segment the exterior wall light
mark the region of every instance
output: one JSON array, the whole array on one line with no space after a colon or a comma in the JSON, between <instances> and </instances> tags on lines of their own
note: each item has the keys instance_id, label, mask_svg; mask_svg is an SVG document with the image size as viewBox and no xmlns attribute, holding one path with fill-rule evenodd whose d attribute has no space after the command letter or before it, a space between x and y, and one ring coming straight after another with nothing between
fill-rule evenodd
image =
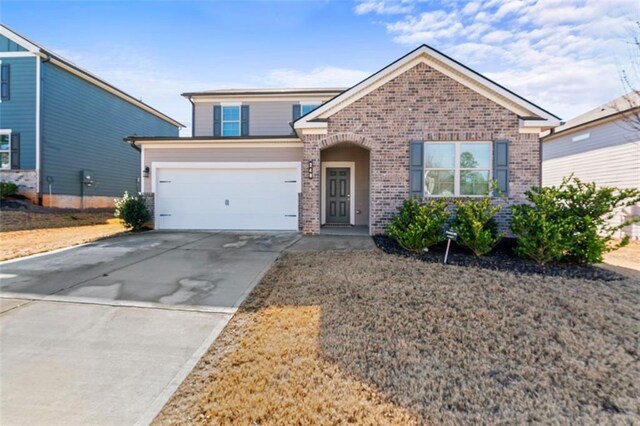
<instances>
[{"instance_id":1,"label":"exterior wall light","mask_svg":"<svg viewBox=\"0 0 640 426\"><path fill-rule=\"evenodd\" d=\"M148 166L146 166L143 171L143 177L149 177L150 170Z\"/></svg>"}]
</instances>

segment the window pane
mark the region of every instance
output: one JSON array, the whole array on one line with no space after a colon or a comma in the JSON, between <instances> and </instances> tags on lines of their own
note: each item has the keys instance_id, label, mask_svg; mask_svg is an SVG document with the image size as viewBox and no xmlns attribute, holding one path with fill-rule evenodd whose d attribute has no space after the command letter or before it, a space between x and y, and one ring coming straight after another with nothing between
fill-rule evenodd
<instances>
[{"instance_id":1,"label":"window pane","mask_svg":"<svg viewBox=\"0 0 640 426\"><path fill-rule=\"evenodd\" d=\"M454 170L430 170L425 173L425 191L427 195L454 196Z\"/></svg>"},{"instance_id":2,"label":"window pane","mask_svg":"<svg viewBox=\"0 0 640 426\"><path fill-rule=\"evenodd\" d=\"M304 115L310 112L319 106L317 105L301 105L301 114Z\"/></svg>"},{"instance_id":3,"label":"window pane","mask_svg":"<svg viewBox=\"0 0 640 426\"><path fill-rule=\"evenodd\" d=\"M5 169L9 169L10 167L9 157L9 153L5 152L1 153L0 154L0 168Z\"/></svg>"},{"instance_id":4,"label":"window pane","mask_svg":"<svg viewBox=\"0 0 640 426\"><path fill-rule=\"evenodd\" d=\"M425 168L438 168L451 169L455 168L455 144L425 144Z\"/></svg>"},{"instance_id":5,"label":"window pane","mask_svg":"<svg viewBox=\"0 0 640 426\"><path fill-rule=\"evenodd\" d=\"M7 152L10 148L9 147L9 135L3 134L4 135L0 135L0 150L7 150Z\"/></svg>"},{"instance_id":6,"label":"window pane","mask_svg":"<svg viewBox=\"0 0 640 426\"><path fill-rule=\"evenodd\" d=\"M460 195L487 195L489 192L490 183L489 178L489 170L485 171L460 171Z\"/></svg>"},{"instance_id":7,"label":"window pane","mask_svg":"<svg viewBox=\"0 0 640 426\"><path fill-rule=\"evenodd\" d=\"M222 132L222 136L240 136L240 124L237 122L224 122L223 125Z\"/></svg>"},{"instance_id":8,"label":"window pane","mask_svg":"<svg viewBox=\"0 0 640 426\"><path fill-rule=\"evenodd\" d=\"M240 119L240 107L224 107L222 108L223 112L223 118L222 116L223 121L239 121Z\"/></svg>"},{"instance_id":9,"label":"window pane","mask_svg":"<svg viewBox=\"0 0 640 426\"><path fill-rule=\"evenodd\" d=\"M460 168L469 168L490 169L490 144L467 143L460 145Z\"/></svg>"}]
</instances>

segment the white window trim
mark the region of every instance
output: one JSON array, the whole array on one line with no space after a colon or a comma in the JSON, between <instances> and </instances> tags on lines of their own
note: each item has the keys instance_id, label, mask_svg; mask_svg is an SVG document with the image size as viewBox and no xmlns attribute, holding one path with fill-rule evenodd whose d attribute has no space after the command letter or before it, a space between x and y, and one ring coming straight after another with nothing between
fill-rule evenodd
<instances>
[{"instance_id":1,"label":"white window trim","mask_svg":"<svg viewBox=\"0 0 640 426\"><path fill-rule=\"evenodd\" d=\"M427 145L433 145L454 144L455 149L454 152L455 157L454 170L454 195L437 195L427 194L426 187L425 177L427 170L452 170L449 168L426 168L426 157L423 161L424 164L422 176L422 184L424 197L433 198L449 198L454 197L458 198L462 197L479 198L488 197L492 196L491 191L486 195L460 195L460 180L461 171L489 171L489 182L492 182L493 178L493 143L489 141L424 141L424 156L426 156ZM460 164L460 146L463 144L479 144L489 145L489 168L473 168L475 169L467 168L461 169Z\"/></svg>"},{"instance_id":2,"label":"white window trim","mask_svg":"<svg viewBox=\"0 0 640 426\"><path fill-rule=\"evenodd\" d=\"M355 224L355 162L348 162L332 161L330 162L321 162L321 183L320 187L321 191L321 225L326 224L326 173L327 168L350 168L350 218L349 223L354 226Z\"/></svg>"},{"instance_id":3,"label":"white window trim","mask_svg":"<svg viewBox=\"0 0 640 426\"><path fill-rule=\"evenodd\" d=\"M8 154L8 164L9 164L8 168L4 168L0 166L0 170L11 170L11 138L12 130L10 129L0 129L0 135L7 135L8 137L8 150L0 150L0 152L7 152Z\"/></svg>"},{"instance_id":4,"label":"white window trim","mask_svg":"<svg viewBox=\"0 0 640 426\"><path fill-rule=\"evenodd\" d=\"M223 137L227 136L232 137L238 137L242 135L242 107L241 103L221 103L221 121L220 135ZM238 123L238 135L224 135L224 126L225 122L230 123ZM224 108L238 108L238 120L224 120Z\"/></svg>"}]
</instances>

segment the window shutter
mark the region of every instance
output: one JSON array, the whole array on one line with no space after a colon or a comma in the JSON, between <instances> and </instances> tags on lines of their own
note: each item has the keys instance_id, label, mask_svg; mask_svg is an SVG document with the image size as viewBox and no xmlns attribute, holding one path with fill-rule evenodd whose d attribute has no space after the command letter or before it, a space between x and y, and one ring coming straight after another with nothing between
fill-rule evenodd
<instances>
[{"instance_id":1,"label":"window shutter","mask_svg":"<svg viewBox=\"0 0 640 426\"><path fill-rule=\"evenodd\" d=\"M411 197L416 197L423 198L424 190L424 154L423 156L424 145L424 141L411 141L410 146L410 190L409 192Z\"/></svg>"},{"instance_id":2,"label":"window shutter","mask_svg":"<svg viewBox=\"0 0 640 426\"><path fill-rule=\"evenodd\" d=\"M11 156L11 169L20 169L20 133L12 133L10 142Z\"/></svg>"},{"instance_id":3,"label":"window shutter","mask_svg":"<svg viewBox=\"0 0 640 426\"><path fill-rule=\"evenodd\" d=\"M8 64L1 65L0 78L0 97L2 101L10 100L10 65Z\"/></svg>"},{"instance_id":4,"label":"window shutter","mask_svg":"<svg viewBox=\"0 0 640 426\"><path fill-rule=\"evenodd\" d=\"M503 195L508 196L509 168L509 140L496 140L494 143L494 168L493 179L497 181L497 188Z\"/></svg>"},{"instance_id":5,"label":"window shutter","mask_svg":"<svg viewBox=\"0 0 640 426\"><path fill-rule=\"evenodd\" d=\"M247 105L242 105L241 108L241 136L248 136L249 134L249 106Z\"/></svg>"},{"instance_id":6,"label":"window shutter","mask_svg":"<svg viewBox=\"0 0 640 426\"><path fill-rule=\"evenodd\" d=\"M292 107L292 121L296 122L295 121L301 116L301 105L299 104L294 104Z\"/></svg>"},{"instance_id":7,"label":"window shutter","mask_svg":"<svg viewBox=\"0 0 640 426\"><path fill-rule=\"evenodd\" d=\"M219 105L214 105L213 114L213 136L221 136L221 106Z\"/></svg>"}]
</instances>

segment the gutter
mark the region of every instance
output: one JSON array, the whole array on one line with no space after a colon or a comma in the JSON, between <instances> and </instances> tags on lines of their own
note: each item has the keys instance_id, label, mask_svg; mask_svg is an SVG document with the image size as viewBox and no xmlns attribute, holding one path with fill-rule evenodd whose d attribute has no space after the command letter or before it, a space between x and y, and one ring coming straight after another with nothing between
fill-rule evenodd
<instances>
[{"instance_id":1,"label":"gutter","mask_svg":"<svg viewBox=\"0 0 640 426\"><path fill-rule=\"evenodd\" d=\"M135 144L135 139L131 139L130 137L125 137L127 138L123 138L123 141L131 146L131 147L139 152L141 152L141 148Z\"/></svg>"}]
</instances>

